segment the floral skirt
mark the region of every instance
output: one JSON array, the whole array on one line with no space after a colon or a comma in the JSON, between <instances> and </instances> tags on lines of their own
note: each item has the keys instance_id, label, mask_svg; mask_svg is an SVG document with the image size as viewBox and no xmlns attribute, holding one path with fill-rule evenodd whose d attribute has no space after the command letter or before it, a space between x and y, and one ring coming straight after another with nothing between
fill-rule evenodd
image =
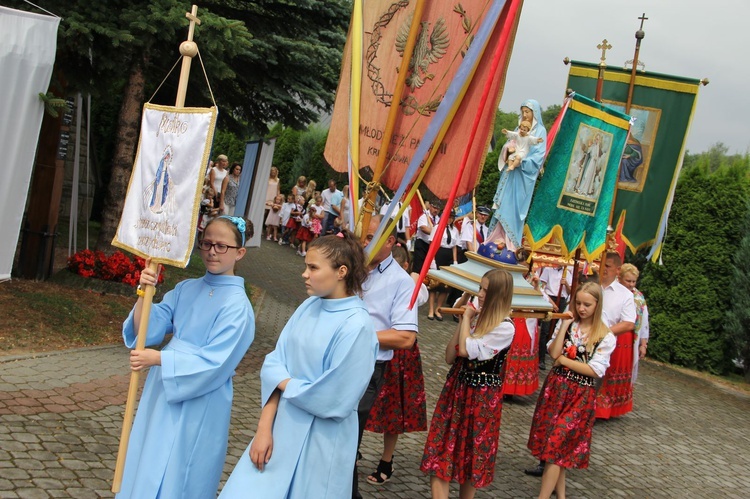
<instances>
[{"instance_id":1,"label":"floral skirt","mask_svg":"<svg viewBox=\"0 0 750 499\"><path fill-rule=\"evenodd\" d=\"M634 339L634 333L628 332L617 335L617 345L610 358L610 364L602 381L602 385L598 393L596 403L596 418L604 419L621 416L632 411L633 397L633 389L631 380L633 371Z\"/></svg>"},{"instance_id":2,"label":"floral skirt","mask_svg":"<svg viewBox=\"0 0 750 499\"><path fill-rule=\"evenodd\" d=\"M445 481L454 480L461 484L469 482L476 488L485 487L493 481L496 456L498 447L502 409L502 386L481 386L473 387L458 381L458 374L465 360L459 358L448 373L447 379L436 406L431 423L420 468L424 473L431 474Z\"/></svg>"},{"instance_id":3,"label":"floral skirt","mask_svg":"<svg viewBox=\"0 0 750 499\"><path fill-rule=\"evenodd\" d=\"M526 319L522 318L514 318L515 334L505 361L505 376L503 384L503 395L529 395L535 392L539 385L538 366L539 366L537 350L528 331Z\"/></svg>"},{"instance_id":4,"label":"floral skirt","mask_svg":"<svg viewBox=\"0 0 750 499\"><path fill-rule=\"evenodd\" d=\"M548 375L541 390L534 413L529 437L528 446L533 456L542 461L553 463L564 468L588 468L592 431L595 419L595 408L596 394L594 386L584 386L569 379L555 368Z\"/></svg>"},{"instance_id":5,"label":"floral skirt","mask_svg":"<svg viewBox=\"0 0 750 499\"><path fill-rule=\"evenodd\" d=\"M426 403L421 358L417 342L410 350L394 350L394 357L386 366L384 376L384 384L370 412L365 429L369 431L379 433L400 434L427 430Z\"/></svg>"}]
</instances>

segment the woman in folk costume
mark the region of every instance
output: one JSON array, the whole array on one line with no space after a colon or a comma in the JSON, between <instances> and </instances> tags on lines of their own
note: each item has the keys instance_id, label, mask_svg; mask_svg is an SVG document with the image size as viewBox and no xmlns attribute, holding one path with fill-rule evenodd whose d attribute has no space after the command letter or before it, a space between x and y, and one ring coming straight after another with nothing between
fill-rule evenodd
<instances>
[{"instance_id":1,"label":"woman in folk costume","mask_svg":"<svg viewBox=\"0 0 750 499\"><path fill-rule=\"evenodd\" d=\"M638 371L638 360L645 357L650 334L648 309L645 298L642 292L636 288L637 281L639 276L639 269L632 264L627 263L622 265L619 276L620 282L633 293L636 310L635 335L635 343L634 347L638 350L633 354L633 366L632 383L636 382Z\"/></svg>"},{"instance_id":2,"label":"woman in folk costume","mask_svg":"<svg viewBox=\"0 0 750 499\"><path fill-rule=\"evenodd\" d=\"M305 257L306 271L302 274L310 297L298 307L280 334L275 350L267 355L261 370L261 400L263 407L255 436L235 468L221 493L222 498L294 498L337 499L350 497L358 439L358 404L369 382L375 366L378 343L372 320L359 294L368 275L362 247L352 233L342 233L319 238L312 242Z\"/></svg>"},{"instance_id":3,"label":"woman in folk costume","mask_svg":"<svg viewBox=\"0 0 750 499\"><path fill-rule=\"evenodd\" d=\"M510 273L501 269L495 269L486 273L481 280L476 309L472 303L465 310L453 336L446 348L446 362L452 365L437 403L430 426L420 469L431 476L432 499L448 499L450 482L455 479L460 485L460 498L465 499L473 498L477 488L487 487L493 480L499 438L502 409L503 364L514 335L514 326L510 317L513 288L513 279Z\"/></svg>"},{"instance_id":4,"label":"woman in folk costume","mask_svg":"<svg viewBox=\"0 0 750 499\"><path fill-rule=\"evenodd\" d=\"M243 278L234 275L234 264L246 254L244 246L246 225L244 218L221 216L209 222L198 245L207 273L201 278L182 281L150 310L146 345L159 345L168 333L174 335L161 351L153 349L133 350L130 354L130 367L137 371L150 368L131 433L119 498L215 498L226 455L233 391L232 380L235 370L254 338L254 314L245 290ZM123 325L123 335L126 346L134 348L144 301L140 292L135 307ZM147 266L140 276L140 285L155 285L157 277Z\"/></svg>"},{"instance_id":5,"label":"woman in folk costume","mask_svg":"<svg viewBox=\"0 0 750 499\"><path fill-rule=\"evenodd\" d=\"M533 416L528 445L533 456L545 462L539 498L546 499L555 491L557 498L564 498L566 472L567 468L588 468L592 433L595 420L596 389L594 381L603 377L609 365L610 357L615 348L616 340L602 319L603 301L603 292L600 284L589 282L578 287L570 308L574 319L562 322L555 335L547 344L548 352L555 362L541 390Z\"/></svg>"},{"instance_id":6,"label":"woman in folk costume","mask_svg":"<svg viewBox=\"0 0 750 499\"><path fill-rule=\"evenodd\" d=\"M520 167L510 170L506 168L502 171L493 202L494 213L490 225L490 231L499 223L504 231L504 238L507 248L514 251L521 246L524 223L528 213L535 184L546 155L546 141L547 133L542 121L542 114L540 105L536 100L530 99L521 103L519 122L528 121L532 124L529 134L543 140L529 148L528 153L521 162ZM501 162L498 167L503 167Z\"/></svg>"}]
</instances>

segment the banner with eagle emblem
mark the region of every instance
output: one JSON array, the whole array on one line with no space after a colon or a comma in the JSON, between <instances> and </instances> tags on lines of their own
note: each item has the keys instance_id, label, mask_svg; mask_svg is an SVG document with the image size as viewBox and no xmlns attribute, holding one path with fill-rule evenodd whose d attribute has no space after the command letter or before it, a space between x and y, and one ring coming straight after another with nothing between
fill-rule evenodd
<instances>
[{"instance_id":1,"label":"banner with eagle emblem","mask_svg":"<svg viewBox=\"0 0 750 499\"><path fill-rule=\"evenodd\" d=\"M393 191L414 179L405 175L438 108L449 95L449 87L455 79L466 79L445 134L440 142L431 146L438 150L422 183L438 198L448 199L454 179L458 182L457 195L469 193L477 182L488 146L497 107L502 91L522 2L518 0L460 0L449 2L427 2L421 17L420 28L410 64L393 135L388 143L383 143L384 131L401 62L414 11L410 0L371 0L363 3L361 25L353 18L342 64L342 70L324 156L336 171L347 172L351 162L365 180L370 178L381 147L387 147L387 163L381 182ZM482 115L476 132L477 139L469 155L465 174L456 180L455 168L462 162L468 134L479 111ZM503 60L493 73L491 61L501 40L505 43ZM352 55L357 46L352 36L359 28L362 32L361 60ZM479 110L487 80L492 84L484 106ZM479 36L484 21L493 24L486 37ZM359 106L352 109L352 95L361 93ZM349 120L358 115L358 122L352 127ZM474 50L473 43L482 44L481 50ZM354 138L349 130L358 130ZM354 72L361 66L361 75Z\"/></svg>"}]
</instances>

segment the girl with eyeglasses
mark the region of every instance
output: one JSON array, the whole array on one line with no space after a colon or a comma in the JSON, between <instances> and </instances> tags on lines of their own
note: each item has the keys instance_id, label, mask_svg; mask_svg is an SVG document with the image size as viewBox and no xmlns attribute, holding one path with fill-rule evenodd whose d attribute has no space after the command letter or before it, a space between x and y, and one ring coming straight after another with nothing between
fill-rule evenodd
<instances>
[{"instance_id":1,"label":"girl with eyeglasses","mask_svg":"<svg viewBox=\"0 0 750 499\"><path fill-rule=\"evenodd\" d=\"M136 371L150 368L130 437L120 497L214 497L219 483L226 454L233 391L232 382L234 371L253 341L255 331L253 310L245 291L243 278L234 275L234 265L245 256L246 221L238 217L221 216L209 222L197 247L207 271L203 278L183 280L158 303L153 304L148 321L147 345L160 345L169 333L173 337L160 351L152 348L130 351L130 368ZM122 326L125 345L133 349L142 314L143 293L139 287L136 305ZM148 268L150 259L140 277L141 286L157 284L157 274Z\"/></svg>"}]
</instances>

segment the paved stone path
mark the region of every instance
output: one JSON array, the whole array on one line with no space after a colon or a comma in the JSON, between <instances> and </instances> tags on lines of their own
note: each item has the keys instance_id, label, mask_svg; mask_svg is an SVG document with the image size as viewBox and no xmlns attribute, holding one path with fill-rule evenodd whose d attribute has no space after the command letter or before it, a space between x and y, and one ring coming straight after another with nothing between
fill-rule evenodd
<instances>
[{"instance_id":1,"label":"paved stone path","mask_svg":"<svg viewBox=\"0 0 750 499\"><path fill-rule=\"evenodd\" d=\"M595 424L590 469L568 473L568 495L573 498L632 497L717 497L747 498L750 491L750 397L653 363L644 363L637 386L634 412L621 418ZM0 498L109 497L128 382L127 349L120 345L20 357L0 357ZM295 307L306 297L299 274L303 271L302 259L291 250L263 241L263 247L250 250L238 272L250 282L266 291L257 305L257 330L255 342L237 370L233 414L224 480L252 438L260 411L258 372L265 354L273 348L276 337ZM489 488L478 491L477 498L503 498L536 497L540 480L523 475L522 469L535 463L525 446L536 397L518 397L513 403L505 403L495 481ZM402 435L396 453L393 480L380 487L371 486L361 477L361 491L366 498L429 498L429 480L418 470L425 433ZM454 323L427 321L423 310L420 316L420 343L426 382L428 415L432 412L447 370L442 354ZM373 471L383 447L380 435L366 433L363 443L362 473Z\"/></svg>"}]
</instances>

